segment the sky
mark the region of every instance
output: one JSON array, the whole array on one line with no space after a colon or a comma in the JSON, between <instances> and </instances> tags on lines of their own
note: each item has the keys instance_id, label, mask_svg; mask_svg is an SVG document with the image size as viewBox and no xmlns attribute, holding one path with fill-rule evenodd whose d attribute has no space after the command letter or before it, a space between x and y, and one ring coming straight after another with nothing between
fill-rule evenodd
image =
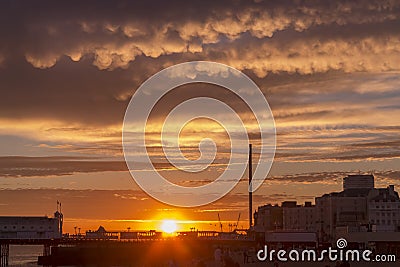
<instances>
[{"instance_id":1,"label":"sky","mask_svg":"<svg viewBox=\"0 0 400 267\"><path fill-rule=\"evenodd\" d=\"M219 212L225 228L241 214L240 227L247 227L247 184L246 177L225 197L208 205L190 209L178 208L160 203L143 192L131 178L123 158L121 140L124 115L131 97L143 82L162 69L180 63L200 60L222 63L242 71L256 83L269 103L276 125L276 153L271 172L263 184L254 194L254 208L269 203L279 203L286 200L313 201L315 196L341 189L342 178L351 173L375 173L376 186L399 185L400 143L400 2L395 0L379 1L303 1L295 0L273 1L171 1L70 1L62 3L51 1L1 1L0 9L0 215L53 215L57 199L63 203L66 231L73 232L74 225L86 229L96 229L101 224L108 229L156 229L164 219L178 220L180 229L198 228L216 230ZM185 126L180 134L184 155L193 159L199 156L198 143L204 137L212 138L218 146L217 160L206 170L197 174L185 174L165 163L157 131L166 115L176 104L196 96L207 96L219 99L233 107L248 124L254 123L252 115L240 101L222 88L201 84L177 88L158 103L150 123L149 150L160 173L175 183L186 186L197 186L214 180L227 165L229 137L221 126L209 121L199 120ZM249 138L255 145L255 155L258 151L259 133L249 133Z\"/></svg>"}]
</instances>

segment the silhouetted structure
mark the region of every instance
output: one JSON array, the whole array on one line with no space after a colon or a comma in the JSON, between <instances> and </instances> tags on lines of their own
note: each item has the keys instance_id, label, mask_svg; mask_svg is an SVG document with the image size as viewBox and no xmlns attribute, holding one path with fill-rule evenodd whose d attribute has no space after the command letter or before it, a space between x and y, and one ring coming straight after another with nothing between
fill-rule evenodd
<instances>
[{"instance_id":1,"label":"silhouetted structure","mask_svg":"<svg viewBox=\"0 0 400 267\"><path fill-rule=\"evenodd\" d=\"M252 169L252 144L249 144L249 158L248 162L249 178L249 217L249 229L251 229L253 225L253 220L252 222L253 217L252 202L252 178L253 174Z\"/></svg>"},{"instance_id":2,"label":"silhouetted structure","mask_svg":"<svg viewBox=\"0 0 400 267\"><path fill-rule=\"evenodd\" d=\"M63 231L63 215L61 211L61 203L57 200L57 210L52 218L45 216L0 216L0 266L8 266L9 252L9 244L36 244L44 245L43 255L50 255L50 246L58 240L62 239Z\"/></svg>"},{"instance_id":3,"label":"silhouetted structure","mask_svg":"<svg viewBox=\"0 0 400 267\"><path fill-rule=\"evenodd\" d=\"M359 174L357 175L349 175L343 179L343 190L354 189L362 189L364 188L369 189L373 189L374 187L374 176L372 175L363 175Z\"/></svg>"},{"instance_id":4,"label":"silhouetted structure","mask_svg":"<svg viewBox=\"0 0 400 267\"><path fill-rule=\"evenodd\" d=\"M329 243L333 242L338 238L345 236L357 242L361 242L368 243L368 238L377 242L383 242L383 239L374 234L366 234L369 233L393 233L387 236L392 242L400 242L400 199L392 184L386 188L374 188L374 175L349 175L343 179L343 191L329 193L315 198L315 206L308 202L303 205L298 205L296 201L284 201L281 206L275 205L276 206L268 205L260 206L254 214L255 222L254 228L258 237L264 240L268 233L275 232L292 232L317 233L319 243ZM361 239L357 233L364 233Z\"/></svg>"}]
</instances>

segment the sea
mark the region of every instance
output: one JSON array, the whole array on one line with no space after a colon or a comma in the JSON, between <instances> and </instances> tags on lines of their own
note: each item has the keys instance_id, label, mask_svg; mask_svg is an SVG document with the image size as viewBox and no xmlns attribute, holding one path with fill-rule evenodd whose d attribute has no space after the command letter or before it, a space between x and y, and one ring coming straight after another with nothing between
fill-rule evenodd
<instances>
[{"instance_id":1,"label":"sea","mask_svg":"<svg viewBox=\"0 0 400 267\"><path fill-rule=\"evenodd\" d=\"M10 245L10 249L9 266L34 266L38 267L37 262L38 256L42 255L43 251L43 246L33 245ZM286 267L313 267L338 266L333 263L328 262L326 263L297 262L295 263L289 263L285 264L280 262L279 266ZM276 266L271 262L257 262L249 264L240 264L241 267L271 267ZM363 267L367 266L374 267L378 266L376 263L372 262L369 265L364 262L352 262L350 266L353 267ZM400 262L398 261L395 263L380 263L378 267L400 267ZM208 265L206 266L215 266L214 264Z\"/></svg>"},{"instance_id":2,"label":"sea","mask_svg":"<svg viewBox=\"0 0 400 267\"><path fill-rule=\"evenodd\" d=\"M9 266L38 266L37 264L38 256L43 254L43 246L33 245L10 245L9 264Z\"/></svg>"}]
</instances>

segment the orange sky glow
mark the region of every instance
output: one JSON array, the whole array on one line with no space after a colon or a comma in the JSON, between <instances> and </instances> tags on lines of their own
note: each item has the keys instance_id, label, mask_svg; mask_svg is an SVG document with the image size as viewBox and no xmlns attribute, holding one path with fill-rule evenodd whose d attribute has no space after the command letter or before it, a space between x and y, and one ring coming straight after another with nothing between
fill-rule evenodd
<instances>
[{"instance_id":1,"label":"orange sky glow","mask_svg":"<svg viewBox=\"0 0 400 267\"><path fill-rule=\"evenodd\" d=\"M73 233L75 225L83 230L96 230L100 224L111 230L142 229L161 230L164 220L175 220L178 230L219 230L218 213L221 218L224 232L231 229L241 214L238 228L248 228L247 194L248 172L229 194L215 202L195 208L180 208L161 203L145 193L133 180L124 161L122 145L122 130L125 111L131 98L142 83L162 69L180 63L191 61L211 61L226 64L243 72L255 82L269 103L275 120L276 132L276 153L270 174L254 195L254 208L269 203L275 204L286 200L309 201L324 193L341 190L342 178L351 173L375 173L377 186L400 185L400 25L400 4L395 1L355 1L343 3L339 1L317 1L306 3L287 1L249 1L193 3L182 1L155 4L115 2L93 6L83 2L71 8L63 4L44 1L38 9L24 2L0 3L0 17L8 23L0 23L0 91L0 215L53 215L57 200L62 202L66 232ZM157 103L146 126L146 140L147 152L158 172L171 182L182 186L193 187L213 182L223 172L231 156L247 158L241 154L232 155L230 147L232 141L222 125L208 119L197 119L176 127L180 129L179 142L182 153L187 159L194 160L200 156L199 143L203 138L211 138L217 146L216 158L208 168L198 173L186 173L169 164L164 154L160 134L166 116L178 104L195 97L212 97L229 105L245 124L249 139L254 147L254 160L258 159L261 147L259 127L250 109L238 97L222 87L208 84L193 84L178 87L166 95Z\"/></svg>"}]
</instances>

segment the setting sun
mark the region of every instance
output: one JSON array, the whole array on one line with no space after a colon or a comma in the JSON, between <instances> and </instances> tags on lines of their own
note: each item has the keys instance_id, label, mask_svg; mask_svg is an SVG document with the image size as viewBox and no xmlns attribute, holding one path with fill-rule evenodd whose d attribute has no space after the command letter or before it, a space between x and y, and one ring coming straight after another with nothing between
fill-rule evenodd
<instances>
[{"instance_id":1,"label":"setting sun","mask_svg":"<svg viewBox=\"0 0 400 267\"><path fill-rule=\"evenodd\" d=\"M177 229L177 225L175 221L170 220L167 220L163 221L161 228L163 232L171 234L169 233L171 233L175 232Z\"/></svg>"}]
</instances>

